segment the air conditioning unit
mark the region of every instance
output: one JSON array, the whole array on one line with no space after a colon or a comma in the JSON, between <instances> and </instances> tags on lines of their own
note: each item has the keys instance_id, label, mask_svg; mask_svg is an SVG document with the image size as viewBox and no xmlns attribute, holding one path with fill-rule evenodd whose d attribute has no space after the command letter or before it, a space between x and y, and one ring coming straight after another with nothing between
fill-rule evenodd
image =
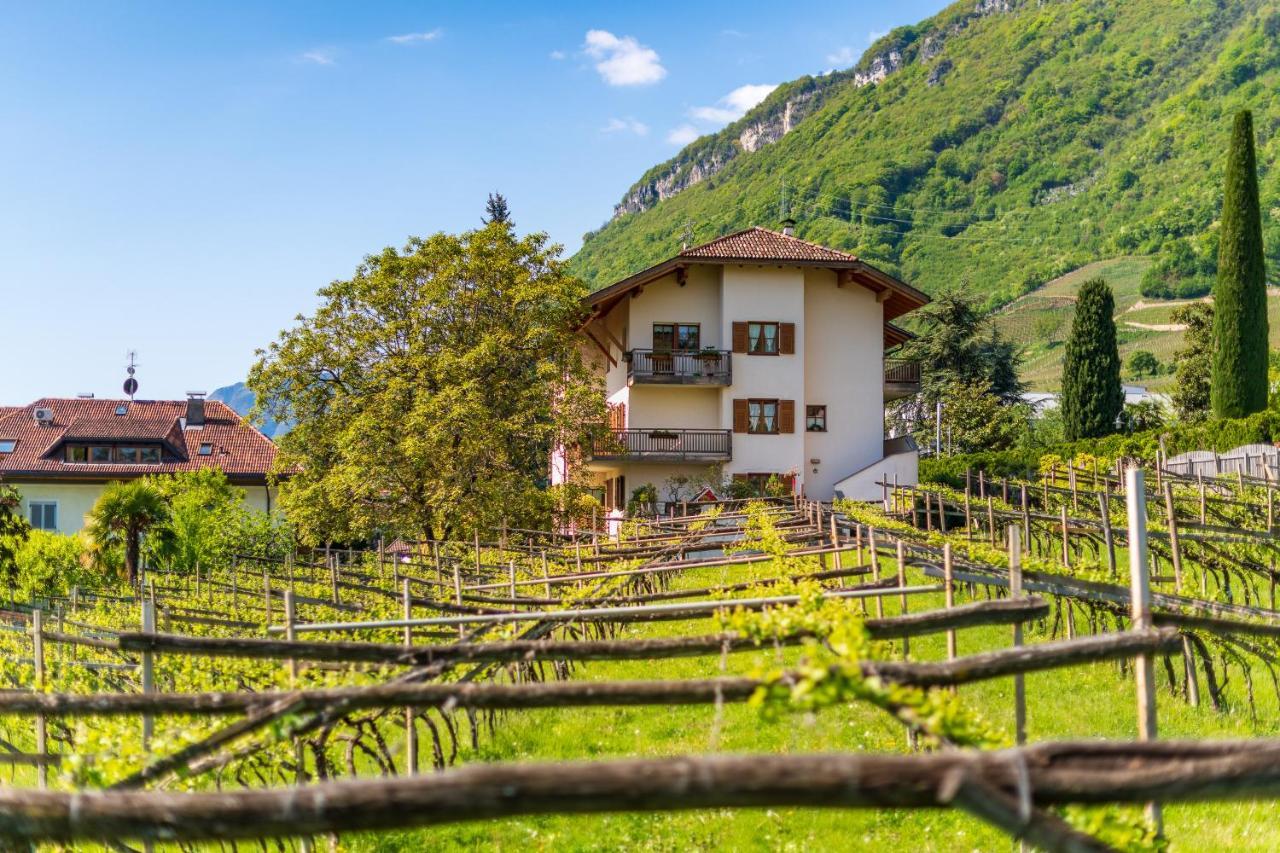
<instances>
[{"instance_id":1,"label":"air conditioning unit","mask_svg":"<svg viewBox=\"0 0 1280 853\"><path fill-rule=\"evenodd\" d=\"M52 408L42 407L34 408L33 414L34 420L41 424L51 424L54 416Z\"/></svg>"}]
</instances>

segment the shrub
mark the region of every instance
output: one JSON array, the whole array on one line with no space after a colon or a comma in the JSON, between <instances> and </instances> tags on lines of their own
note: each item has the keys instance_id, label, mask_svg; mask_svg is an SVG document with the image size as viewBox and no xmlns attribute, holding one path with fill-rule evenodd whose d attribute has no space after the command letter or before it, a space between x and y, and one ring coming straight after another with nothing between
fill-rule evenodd
<instances>
[{"instance_id":1,"label":"shrub","mask_svg":"<svg viewBox=\"0 0 1280 853\"><path fill-rule=\"evenodd\" d=\"M90 562L89 551L84 541L79 536L66 536L42 530L32 530L26 539L17 549L15 557L17 571L15 594L28 600L69 594L72 587L95 588L102 585L108 576L87 568Z\"/></svg>"}]
</instances>

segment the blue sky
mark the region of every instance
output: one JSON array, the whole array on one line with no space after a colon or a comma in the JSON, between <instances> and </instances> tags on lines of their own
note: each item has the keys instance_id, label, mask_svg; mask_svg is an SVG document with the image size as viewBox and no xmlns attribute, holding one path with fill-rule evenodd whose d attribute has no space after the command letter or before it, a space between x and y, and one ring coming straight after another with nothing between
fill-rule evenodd
<instances>
[{"instance_id":1,"label":"blue sky","mask_svg":"<svg viewBox=\"0 0 1280 853\"><path fill-rule=\"evenodd\" d=\"M937 0L800 4L742 1L730 3L505 4L345 3L38 3L7 5L0 40L0 312L8 364L0 383L0 404L85 392L118 397L127 350L137 349L142 398L172 397L241 380L259 348L300 313L313 310L317 287L350 274L363 255L417 234L475 227L488 191L504 192L520 230L545 230L571 254L641 172L677 152L681 138L720 127L778 82L853 64L878 33L929 16L947 4Z\"/></svg>"}]
</instances>

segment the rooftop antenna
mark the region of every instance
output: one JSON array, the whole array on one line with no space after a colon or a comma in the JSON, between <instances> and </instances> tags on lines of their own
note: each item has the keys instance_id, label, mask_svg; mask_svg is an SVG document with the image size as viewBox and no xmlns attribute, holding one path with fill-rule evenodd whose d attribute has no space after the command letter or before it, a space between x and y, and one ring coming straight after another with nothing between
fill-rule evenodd
<instances>
[{"instance_id":1,"label":"rooftop antenna","mask_svg":"<svg viewBox=\"0 0 1280 853\"><path fill-rule=\"evenodd\" d=\"M128 361L127 370L128 376L123 384L123 390L128 396L132 403L135 394L138 389L138 382L134 375L136 371L136 351L130 349L127 354Z\"/></svg>"},{"instance_id":2,"label":"rooftop antenna","mask_svg":"<svg viewBox=\"0 0 1280 853\"><path fill-rule=\"evenodd\" d=\"M689 249L692 244L694 236L694 227L691 219L686 219L684 223L682 234L682 251Z\"/></svg>"}]
</instances>

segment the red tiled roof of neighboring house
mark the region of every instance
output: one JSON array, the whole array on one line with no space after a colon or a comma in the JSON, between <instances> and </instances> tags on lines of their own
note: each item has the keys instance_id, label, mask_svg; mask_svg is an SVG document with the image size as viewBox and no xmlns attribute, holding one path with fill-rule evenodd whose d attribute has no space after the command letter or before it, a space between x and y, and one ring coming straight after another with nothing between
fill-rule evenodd
<instances>
[{"instance_id":1,"label":"red tiled roof of neighboring house","mask_svg":"<svg viewBox=\"0 0 1280 853\"><path fill-rule=\"evenodd\" d=\"M45 398L26 406L0 408L0 439L17 441L12 453L0 453L0 479L122 479L155 473L170 473L212 467L221 469L233 480L263 481L275 462L276 448L272 441L250 425L222 401L204 401L205 423L201 426L184 426L187 401L171 401ZM136 444L162 445L161 462L149 464L97 464L65 461L64 443L94 443ZM47 423L37 422L33 413L38 408L50 409L53 418ZM201 444L210 444L210 454L199 454ZM119 407L125 407L122 415L115 414Z\"/></svg>"},{"instance_id":2,"label":"red tiled roof of neighboring house","mask_svg":"<svg viewBox=\"0 0 1280 853\"><path fill-rule=\"evenodd\" d=\"M752 227L720 237L698 246L680 251L680 257L705 259L822 262L850 262L859 260L856 256L788 235L759 227Z\"/></svg>"}]
</instances>

